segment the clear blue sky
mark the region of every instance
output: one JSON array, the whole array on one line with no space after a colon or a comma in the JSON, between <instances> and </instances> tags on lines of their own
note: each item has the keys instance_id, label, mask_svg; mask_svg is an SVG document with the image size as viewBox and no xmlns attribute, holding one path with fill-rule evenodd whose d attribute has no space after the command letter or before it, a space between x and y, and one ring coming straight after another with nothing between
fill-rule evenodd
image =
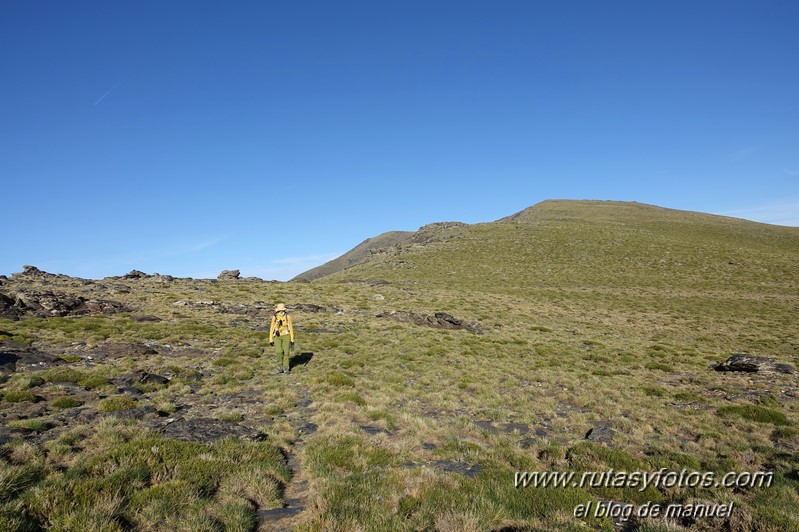
<instances>
[{"instance_id":1,"label":"clear blue sky","mask_svg":"<svg viewBox=\"0 0 799 532\"><path fill-rule=\"evenodd\" d=\"M239 268L243 274L283 280L345 252L367 238L391 230L411 230L436 221L486 222L501 218L543 200L560 198L629 200L799 226L799 1L780 1L373 1L275 2L6 0L0 4L0 193L4 225L0 274L10 274L30 263L48 271L92 278L123 274L133 269L179 276L215 277L221 269Z\"/></svg>"}]
</instances>

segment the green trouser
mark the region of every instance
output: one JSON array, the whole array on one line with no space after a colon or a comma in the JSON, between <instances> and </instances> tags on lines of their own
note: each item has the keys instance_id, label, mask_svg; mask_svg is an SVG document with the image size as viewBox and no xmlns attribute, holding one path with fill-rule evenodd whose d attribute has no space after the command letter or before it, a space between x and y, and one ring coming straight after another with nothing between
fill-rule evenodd
<instances>
[{"instance_id":1,"label":"green trouser","mask_svg":"<svg viewBox=\"0 0 799 532\"><path fill-rule=\"evenodd\" d=\"M273 337L276 353L277 364L278 368L282 367L285 371L289 371L290 367L289 363L290 357L290 335L281 336Z\"/></svg>"}]
</instances>

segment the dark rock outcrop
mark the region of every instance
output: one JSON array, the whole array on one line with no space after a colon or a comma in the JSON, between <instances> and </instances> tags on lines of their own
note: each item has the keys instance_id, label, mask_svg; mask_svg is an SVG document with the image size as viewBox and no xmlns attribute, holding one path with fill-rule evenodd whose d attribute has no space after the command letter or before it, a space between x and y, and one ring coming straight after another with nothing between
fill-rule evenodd
<instances>
[{"instance_id":1,"label":"dark rock outcrop","mask_svg":"<svg viewBox=\"0 0 799 532\"><path fill-rule=\"evenodd\" d=\"M22 302L0 292L0 318L9 319L15 322L32 310L30 309Z\"/></svg>"},{"instance_id":2,"label":"dark rock outcrop","mask_svg":"<svg viewBox=\"0 0 799 532\"><path fill-rule=\"evenodd\" d=\"M13 278L17 279L22 278L45 279L50 278L57 277L57 275L46 272L34 266L30 265L23 265L23 272L13 274Z\"/></svg>"},{"instance_id":3,"label":"dark rock outcrop","mask_svg":"<svg viewBox=\"0 0 799 532\"><path fill-rule=\"evenodd\" d=\"M208 418L199 418L185 419L181 418L170 423L160 430L161 434L168 438L184 441L207 443L226 437L232 436L244 440L254 441L263 439L263 433L236 423L220 421Z\"/></svg>"},{"instance_id":4,"label":"dark rock outcrop","mask_svg":"<svg viewBox=\"0 0 799 532\"><path fill-rule=\"evenodd\" d=\"M49 291L20 290L14 293L0 294L0 316L16 319L24 317L54 317L75 316L91 314L112 314L129 310L121 303L113 300L95 299L88 299L84 297Z\"/></svg>"},{"instance_id":5,"label":"dark rock outcrop","mask_svg":"<svg viewBox=\"0 0 799 532\"><path fill-rule=\"evenodd\" d=\"M15 342L6 340L0 342L0 374L9 374L19 370L26 366L33 367L50 367L67 363L62 359L50 354L39 351L36 349L24 346Z\"/></svg>"},{"instance_id":6,"label":"dark rock outcrop","mask_svg":"<svg viewBox=\"0 0 799 532\"><path fill-rule=\"evenodd\" d=\"M437 312L433 316L416 314L411 312L401 311L387 311L377 315L377 317L384 317L391 318L399 322L403 322L440 329L446 329L450 330L463 329L473 332L480 333L482 328L479 324L473 323L468 323L443 312Z\"/></svg>"},{"instance_id":7,"label":"dark rock outcrop","mask_svg":"<svg viewBox=\"0 0 799 532\"><path fill-rule=\"evenodd\" d=\"M734 354L726 360L714 366L715 371L725 371L755 373L781 373L790 374L795 373L796 369L792 365L776 362L774 358L766 357L757 357L744 354Z\"/></svg>"}]
</instances>

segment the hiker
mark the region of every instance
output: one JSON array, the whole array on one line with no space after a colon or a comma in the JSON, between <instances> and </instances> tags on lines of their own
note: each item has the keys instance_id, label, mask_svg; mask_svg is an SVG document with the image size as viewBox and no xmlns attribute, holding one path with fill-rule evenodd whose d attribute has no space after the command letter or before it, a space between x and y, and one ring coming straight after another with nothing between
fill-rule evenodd
<instances>
[{"instance_id":1,"label":"hiker","mask_svg":"<svg viewBox=\"0 0 799 532\"><path fill-rule=\"evenodd\" d=\"M275 347L277 363L277 373L290 373L290 351L294 345L294 334L291 317L288 313L285 305L281 303L275 307L269 331L269 345Z\"/></svg>"}]
</instances>

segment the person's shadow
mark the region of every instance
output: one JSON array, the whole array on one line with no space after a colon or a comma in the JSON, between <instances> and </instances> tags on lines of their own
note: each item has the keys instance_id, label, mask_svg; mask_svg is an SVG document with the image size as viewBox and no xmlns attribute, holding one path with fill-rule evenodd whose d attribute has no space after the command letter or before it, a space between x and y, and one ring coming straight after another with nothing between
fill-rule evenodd
<instances>
[{"instance_id":1,"label":"person's shadow","mask_svg":"<svg viewBox=\"0 0 799 532\"><path fill-rule=\"evenodd\" d=\"M290 369L300 365L306 366L310 362L314 355L314 352L303 352L296 356L290 358L289 365L290 363Z\"/></svg>"}]
</instances>

